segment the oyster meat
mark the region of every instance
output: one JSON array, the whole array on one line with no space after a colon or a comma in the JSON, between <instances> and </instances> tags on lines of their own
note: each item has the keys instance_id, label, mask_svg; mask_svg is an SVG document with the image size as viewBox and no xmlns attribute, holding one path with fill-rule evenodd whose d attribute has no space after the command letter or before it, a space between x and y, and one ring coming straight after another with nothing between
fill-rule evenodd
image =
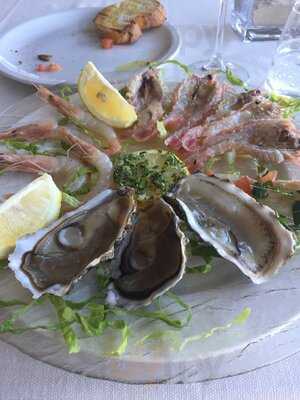
<instances>
[{"instance_id":1,"label":"oyster meat","mask_svg":"<svg viewBox=\"0 0 300 400\"><path fill-rule=\"evenodd\" d=\"M174 212L171 206L162 199L157 199L144 209L139 210L137 214L136 220L133 224L130 232L120 243L116 250L115 258L112 263L114 279L114 286L123 299L144 304L149 304L157 297L161 295L176 284L182 277L184 273L186 264L186 256L185 251L186 239L184 234L180 229L179 225L180 221Z\"/></svg>"},{"instance_id":2,"label":"oyster meat","mask_svg":"<svg viewBox=\"0 0 300 400\"><path fill-rule=\"evenodd\" d=\"M261 204L228 181L198 173L182 179L172 193L164 197L186 221L190 227L202 240L211 244L222 257L232 262L255 283L261 283L278 271L293 254L295 245L293 235L279 223L273 210Z\"/></svg>"},{"instance_id":3,"label":"oyster meat","mask_svg":"<svg viewBox=\"0 0 300 400\"><path fill-rule=\"evenodd\" d=\"M107 189L77 209L64 215L48 227L33 234L25 236L18 241L15 250L9 257L9 266L14 272L16 277L24 287L31 291L35 299L46 293L50 293L61 296L67 293L73 283L82 277L91 267L96 265L105 258L109 258L112 254L115 242L121 238L125 229L130 222L132 214L135 210L135 203L132 189L116 190Z\"/></svg>"}]
</instances>

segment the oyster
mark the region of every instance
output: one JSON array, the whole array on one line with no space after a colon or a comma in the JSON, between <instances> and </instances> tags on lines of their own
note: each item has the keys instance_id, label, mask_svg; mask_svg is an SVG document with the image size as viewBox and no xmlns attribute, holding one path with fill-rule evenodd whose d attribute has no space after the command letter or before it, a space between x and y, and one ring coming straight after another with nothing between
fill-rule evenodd
<instances>
[{"instance_id":1,"label":"oyster","mask_svg":"<svg viewBox=\"0 0 300 400\"><path fill-rule=\"evenodd\" d=\"M128 300L144 304L149 304L156 298L175 285L182 277L184 273L186 264L186 256L185 251L186 239L184 233L180 230L179 223L180 221L174 212L171 206L162 199L157 199L144 209L139 210L136 220L131 227L131 231L120 243L116 250L115 258L112 264L114 279L114 285L118 293L124 298Z\"/></svg>"},{"instance_id":2,"label":"oyster","mask_svg":"<svg viewBox=\"0 0 300 400\"><path fill-rule=\"evenodd\" d=\"M166 200L178 211L179 215L183 215L192 230L203 240L211 244L221 256L235 264L246 275L255 283L260 283L279 270L289 258L293 255L295 244L292 233L283 227L276 218L274 211L267 207L261 205L254 199L229 182L221 180L215 177L208 177L200 172L182 179L171 195L166 196Z\"/></svg>"},{"instance_id":3,"label":"oyster","mask_svg":"<svg viewBox=\"0 0 300 400\"><path fill-rule=\"evenodd\" d=\"M77 209L64 215L48 227L33 234L21 238L17 243L15 251L9 256L9 266L14 272L17 278L25 288L29 289L36 299L46 292L61 296L67 293L73 283L82 277L90 267L97 265L102 260L111 256L115 242L120 239L131 218L131 216L135 210L135 203L132 189L116 190L107 189Z\"/></svg>"}]
</instances>

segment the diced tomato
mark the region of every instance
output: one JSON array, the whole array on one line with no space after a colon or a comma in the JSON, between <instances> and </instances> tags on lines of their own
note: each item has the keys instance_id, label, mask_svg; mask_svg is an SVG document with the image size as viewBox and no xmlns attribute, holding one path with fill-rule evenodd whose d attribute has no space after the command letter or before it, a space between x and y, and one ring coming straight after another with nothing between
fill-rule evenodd
<instances>
[{"instance_id":1,"label":"diced tomato","mask_svg":"<svg viewBox=\"0 0 300 400\"><path fill-rule=\"evenodd\" d=\"M251 179L247 176L243 176L238 179L239 180L234 181L235 186L236 186L249 195L253 194L252 193L252 188Z\"/></svg>"},{"instance_id":2,"label":"diced tomato","mask_svg":"<svg viewBox=\"0 0 300 400\"><path fill-rule=\"evenodd\" d=\"M58 72L63 70L61 69L63 69L61 65L57 63L50 63L48 67L48 72Z\"/></svg>"},{"instance_id":3,"label":"diced tomato","mask_svg":"<svg viewBox=\"0 0 300 400\"><path fill-rule=\"evenodd\" d=\"M110 49L112 48L114 43L113 44L113 39L109 38L104 38L100 39L100 46L104 49Z\"/></svg>"},{"instance_id":4,"label":"diced tomato","mask_svg":"<svg viewBox=\"0 0 300 400\"><path fill-rule=\"evenodd\" d=\"M35 71L40 72L58 72L62 70L63 69L62 66L56 63L52 63L48 64L38 64L35 69Z\"/></svg>"},{"instance_id":5,"label":"diced tomato","mask_svg":"<svg viewBox=\"0 0 300 400\"><path fill-rule=\"evenodd\" d=\"M262 183L272 182L272 183L276 181L278 176L278 171L274 170L272 171L270 171L265 175L261 177L260 177L259 181Z\"/></svg>"},{"instance_id":6,"label":"diced tomato","mask_svg":"<svg viewBox=\"0 0 300 400\"><path fill-rule=\"evenodd\" d=\"M35 69L35 71L40 72L46 72L47 70L47 65L43 64L38 64Z\"/></svg>"}]
</instances>

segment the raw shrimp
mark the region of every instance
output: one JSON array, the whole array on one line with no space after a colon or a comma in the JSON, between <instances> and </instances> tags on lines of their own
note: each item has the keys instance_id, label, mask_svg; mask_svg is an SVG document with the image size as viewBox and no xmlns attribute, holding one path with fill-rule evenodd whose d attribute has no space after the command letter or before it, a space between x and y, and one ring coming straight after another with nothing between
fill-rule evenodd
<instances>
[{"instance_id":1,"label":"raw shrimp","mask_svg":"<svg viewBox=\"0 0 300 400\"><path fill-rule=\"evenodd\" d=\"M17 128L0 134L1 139L8 139L12 138L33 141L37 141L44 139L60 140L66 143L70 146L69 153L79 160L96 168L99 173L99 177L97 183L89 194L90 197L110 186L113 166L109 157L93 145L75 136L65 128L61 127L54 129L49 129L49 126L44 123L39 124L35 124L33 130L33 125L29 125ZM58 173L61 169L65 167L69 157L58 157L29 155L7 154L0 154L0 166L8 170L31 172L47 172L50 174Z\"/></svg>"},{"instance_id":2,"label":"raw shrimp","mask_svg":"<svg viewBox=\"0 0 300 400\"><path fill-rule=\"evenodd\" d=\"M103 137L107 143L109 147L105 150L107 154L111 155L120 152L121 148L121 145L116 133L113 128L112 128L100 121L95 119L89 112L82 109L61 98L60 96L56 95L46 88L42 86L37 86L37 92L38 96L52 106L60 113L66 117L71 118L75 124L75 125L80 126L84 129L86 134L90 134L91 138L95 140L101 140Z\"/></svg>"}]
</instances>

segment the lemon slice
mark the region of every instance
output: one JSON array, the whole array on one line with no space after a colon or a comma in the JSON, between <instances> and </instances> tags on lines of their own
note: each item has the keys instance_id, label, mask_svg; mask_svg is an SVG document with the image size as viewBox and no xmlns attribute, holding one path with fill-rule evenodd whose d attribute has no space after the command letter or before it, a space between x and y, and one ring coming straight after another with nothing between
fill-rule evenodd
<instances>
[{"instance_id":1,"label":"lemon slice","mask_svg":"<svg viewBox=\"0 0 300 400\"><path fill-rule=\"evenodd\" d=\"M51 222L58 218L60 211L62 198L62 194L55 184L50 175L45 174L36 179L24 188L12 196L2 204L0 206L0 258L6 258L15 246L17 240L21 237L27 234L33 233L49 224Z\"/></svg>"},{"instance_id":2,"label":"lemon slice","mask_svg":"<svg viewBox=\"0 0 300 400\"><path fill-rule=\"evenodd\" d=\"M82 101L93 116L113 127L120 128L125 128L129 127L137 120L137 116L134 107L127 102L121 95L104 77L98 70L92 62L88 62L83 69L80 75L78 83L78 91Z\"/></svg>"}]
</instances>

